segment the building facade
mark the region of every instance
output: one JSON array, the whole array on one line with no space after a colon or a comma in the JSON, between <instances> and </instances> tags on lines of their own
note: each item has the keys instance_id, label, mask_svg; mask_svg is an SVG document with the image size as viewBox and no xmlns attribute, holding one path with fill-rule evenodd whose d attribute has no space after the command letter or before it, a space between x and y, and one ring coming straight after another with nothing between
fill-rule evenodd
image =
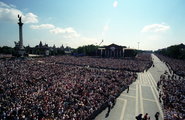
<instances>
[{"instance_id":1,"label":"building facade","mask_svg":"<svg viewBox=\"0 0 185 120\"><path fill-rule=\"evenodd\" d=\"M97 55L103 57L110 57L117 58L124 57L124 49L127 47L123 46L120 46L115 44L111 44L111 45L100 47L98 48Z\"/></svg>"}]
</instances>

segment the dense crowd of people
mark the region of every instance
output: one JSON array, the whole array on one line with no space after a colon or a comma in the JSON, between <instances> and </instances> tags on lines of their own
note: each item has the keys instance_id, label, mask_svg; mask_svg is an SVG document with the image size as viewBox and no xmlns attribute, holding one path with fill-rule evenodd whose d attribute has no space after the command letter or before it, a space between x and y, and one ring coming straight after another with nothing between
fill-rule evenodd
<instances>
[{"instance_id":1,"label":"dense crowd of people","mask_svg":"<svg viewBox=\"0 0 185 120\"><path fill-rule=\"evenodd\" d=\"M12 58L11 57L13 56L9 54L0 54L0 59Z\"/></svg>"},{"instance_id":2,"label":"dense crowd of people","mask_svg":"<svg viewBox=\"0 0 185 120\"><path fill-rule=\"evenodd\" d=\"M90 67L93 61L99 65L100 65L100 61L105 65L110 66L113 62L115 66L118 60L119 59L108 59L108 58L104 60L100 58L88 58L90 57L74 58L69 56L62 57L53 57L39 58L27 60L0 60L0 102L0 119L6 120L7 119L15 119L19 120L24 119L33 119L31 120L48 119L83 120L91 118L94 113L100 109L102 105L106 105L111 99L115 100L124 89L129 85L136 80L137 76L136 72L127 71L123 70L97 69L99 67L92 68ZM73 61L72 65L66 64L61 64L57 61L62 61L62 60L66 62ZM131 62L127 62L125 66L130 67L130 70L135 69L136 66L128 64ZM77 64L83 64L81 63L86 62L85 66L80 66ZM143 64L137 64L141 69ZM121 65L121 61L118 65L117 66ZM75 59L79 61L73 60ZM123 61L126 62L127 60Z\"/></svg>"},{"instance_id":3,"label":"dense crowd of people","mask_svg":"<svg viewBox=\"0 0 185 120\"><path fill-rule=\"evenodd\" d=\"M166 57L162 55L157 54L157 55L160 59L161 60L167 64L169 66L170 66L173 71L177 74L183 76L185 76L185 60L180 60L167 57Z\"/></svg>"},{"instance_id":4,"label":"dense crowd of people","mask_svg":"<svg viewBox=\"0 0 185 120\"><path fill-rule=\"evenodd\" d=\"M24 119L31 119L36 120L43 119L48 119L83 120L95 117L94 114L101 109L103 105L106 106L111 100L115 101L116 97L118 97L121 92L126 89L128 85L135 81L137 77L136 71L142 71L149 68L151 64L151 57L147 54L141 54L135 59L130 60L126 59L98 58L86 57L60 56L55 56L51 57L22 60L17 59L13 60L0 60L0 103L0 119L6 120L7 119L15 119L19 120Z\"/></svg>"},{"instance_id":5,"label":"dense crowd of people","mask_svg":"<svg viewBox=\"0 0 185 120\"><path fill-rule=\"evenodd\" d=\"M118 59L110 58L95 58L86 56L82 57L66 56L56 56L51 58L49 62L53 62L58 63L67 64L87 66L98 68L108 69L123 70L139 72L141 72L147 69L149 69L152 64L151 55L149 54L139 54L135 57L137 58ZM45 59L44 57L43 59Z\"/></svg>"},{"instance_id":6,"label":"dense crowd of people","mask_svg":"<svg viewBox=\"0 0 185 120\"><path fill-rule=\"evenodd\" d=\"M184 120L185 118L185 84L185 77L179 76L175 74L170 74L166 72L166 73L161 76L160 79L160 80L157 85L159 90L160 90L159 97L159 101L162 102L164 110L164 120Z\"/></svg>"}]
</instances>

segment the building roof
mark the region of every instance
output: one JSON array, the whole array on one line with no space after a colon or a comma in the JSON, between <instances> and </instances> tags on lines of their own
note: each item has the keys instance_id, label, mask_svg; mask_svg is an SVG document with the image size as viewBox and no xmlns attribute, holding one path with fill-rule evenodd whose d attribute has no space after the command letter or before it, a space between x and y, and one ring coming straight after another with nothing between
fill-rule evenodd
<instances>
[{"instance_id":1,"label":"building roof","mask_svg":"<svg viewBox=\"0 0 185 120\"><path fill-rule=\"evenodd\" d=\"M125 46L121 46L113 43L107 46L102 46L98 48L101 49L108 49L112 47L118 48L122 49L127 47Z\"/></svg>"}]
</instances>

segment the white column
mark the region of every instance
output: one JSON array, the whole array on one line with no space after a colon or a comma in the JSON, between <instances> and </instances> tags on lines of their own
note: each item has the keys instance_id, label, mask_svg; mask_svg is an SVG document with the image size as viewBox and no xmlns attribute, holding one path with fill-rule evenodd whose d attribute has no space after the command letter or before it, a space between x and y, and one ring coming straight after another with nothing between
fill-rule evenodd
<instances>
[{"instance_id":1,"label":"white column","mask_svg":"<svg viewBox=\"0 0 185 120\"><path fill-rule=\"evenodd\" d=\"M124 48L123 50L123 58L124 56Z\"/></svg>"}]
</instances>

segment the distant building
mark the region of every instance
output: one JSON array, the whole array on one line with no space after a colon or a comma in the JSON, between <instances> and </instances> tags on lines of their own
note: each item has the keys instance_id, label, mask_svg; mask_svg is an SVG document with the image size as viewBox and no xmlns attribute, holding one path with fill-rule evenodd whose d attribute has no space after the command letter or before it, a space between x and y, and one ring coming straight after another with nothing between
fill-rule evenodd
<instances>
[{"instance_id":1,"label":"distant building","mask_svg":"<svg viewBox=\"0 0 185 120\"><path fill-rule=\"evenodd\" d=\"M49 55L50 51L49 53L50 49L50 46L49 48L48 44L43 45L41 41L40 41L39 45L34 46L36 47L31 48L30 53L32 54L45 55Z\"/></svg>"},{"instance_id":2,"label":"distant building","mask_svg":"<svg viewBox=\"0 0 185 120\"><path fill-rule=\"evenodd\" d=\"M125 48L124 51L124 57L135 57L137 54L137 50L132 48Z\"/></svg>"},{"instance_id":3,"label":"distant building","mask_svg":"<svg viewBox=\"0 0 185 120\"><path fill-rule=\"evenodd\" d=\"M59 48L62 50L64 50L64 46L63 45Z\"/></svg>"},{"instance_id":4,"label":"distant building","mask_svg":"<svg viewBox=\"0 0 185 120\"><path fill-rule=\"evenodd\" d=\"M109 44L111 45L99 47L97 52L97 56L106 57L116 58L131 57L135 57L136 53L137 55L136 49L128 48L125 47L127 46L122 46L114 44Z\"/></svg>"},{"instance_id":5,"label":"distant building","mask_svg":"<svg viewBox=\"0 0 185 120\"><path fill-rule=\"evenodd\" d=\"M64 48L64 53L68 55L71 55L72 51L73 51L70 47L66 46L65 50Z\"/></svg>"},{"instance_id":6,"label":"distant building","mask_svg":"<svg viewBox=\"0 0 185 120\"><path fill-rule=\"evenodd\" d=\"M98 56L105 57L116 57L114 58L124 57L124 51L126 47L124 46L120 46L115 44L111 44L111 45L99 47L97 53Z\"/></svg>"},{"instance_id":7,"label":"distant building","mask_svg":"<svg viewBox=\"0 0 185 120\"><path fill-rule=\"evenodd\" d=\"M63 55L64 53L65 47L64 49L63 45L59 48L57 48L54 44L53 47L49 47L48 44L46 44L42 45L44 44L40 41L40 43L34 47L30 47L29 44L26 48L27 53L32 54L42 55L46 56L51 55Z\"/></svg>"},{"instance_id":8,"label":"distant building","mask_svg":"<svg viewBox=\"0 0 185 120\"><path fill-rule=\"evenodd\" d=\"M185 46L182 42L179 46L181 51L185 51Z\"/></svg>"}]
</instances>

